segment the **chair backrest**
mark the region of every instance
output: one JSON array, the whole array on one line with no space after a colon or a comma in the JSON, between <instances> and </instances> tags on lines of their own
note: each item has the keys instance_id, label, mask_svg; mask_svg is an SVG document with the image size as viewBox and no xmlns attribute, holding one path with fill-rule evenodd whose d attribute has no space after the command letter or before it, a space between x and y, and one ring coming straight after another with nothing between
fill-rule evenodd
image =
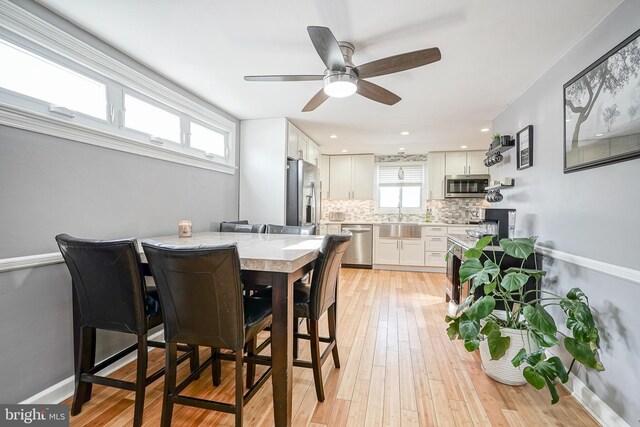
<instances>
[{"instance_id":1,"label":"chair backrest","mask_svg":"<svg viewBox=\"0 0 640 427\"><path fill-rule=\"evenodd\" d=\"M240 261L235 243L220 245L166 245L151 240L141 242L157 287L164 316L166 342L180 342L217 348L240 350L244 344L244 314L242 288L240 277Z\"/></svg>"},{"instance_id":2,"label":"chair backrest","mask_svg":"<svg viewBox=\"0 0 640 427\"><path fill-rule=\"evenodd\" d=\"M222 225L225 224L248 224L248 220L239 220L235 221L223 221L221 222L219 227L219 231L222 231Z\"/></svg>"},{"instance_id":3,"label":"chair backrest","mask_svg":"<svg viewBox=\"0 0 640 427\"><path fill-rule=\"evenodd\" d=\"M327 309L335 302L337 281L342 258L350 243L352 236L350 232L345 234L325 235L317 258L315 263L311 282L310 301L310 316L317 321Z\"/></svg>"},{"instance_id":4,"label":"chair backrest","mask_svg":"<svg viewBox=\"0 0 640 427\"><path fill-rule=\"evenodd\" d=\"M71 275L73 286L79 305L79 325L142 335L147 332L147 323L144 302L146 298L146 291L137 246L135 239L113 240L89 240L75 238L65 234L60 234L55 238Z\"/></svg>"},{"instance_id":5,"label":"chair backrest","mask_svg":"<svg viewBox=\"0 0 640 427\"><path fill-rule=\"evenodd\" d=\"M247 224L225 223L221 223L220 228L220 232L228 232L251 233L264 233L266 229L266 224Z\"/></svg>"},{"instance_id":6,"label":"chair backrest","mask_svg":"<svg viewBox=\"0 0 640 427\"><path fill-rule=\"evenodd\" d=\"M297 226L281 225L268 224L266 230L266 234L286 234L309 235L316 235L316 226L314 225Z\"/></svg>"}]
</instances>

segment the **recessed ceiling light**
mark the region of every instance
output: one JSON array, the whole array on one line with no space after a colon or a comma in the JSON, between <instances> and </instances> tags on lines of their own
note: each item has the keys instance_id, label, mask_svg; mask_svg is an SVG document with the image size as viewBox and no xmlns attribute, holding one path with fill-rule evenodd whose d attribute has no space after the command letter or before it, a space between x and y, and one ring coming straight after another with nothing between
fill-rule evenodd
<instances>
[{"instance_id":1,"label":"recessed ceiling light","mask_svg":"<svg viewBox=\"0 0 640 427\"><path fill-rule=\"evenodd\" d=\"M484 132L488 132L491 130L488 128L483 128L479 131Z\"/></svg>"},{"instance_id":2,"label":"recessed ceiling light","mask_svg":"<svg viewBox=\"0 0 640 427\"><path fill-rule=\"evenodd\" d=\"M571 120L571 118L566 118L566 122L570 122Z\"/></svg>"},{"instance_id":3,"label":"recessed ceiling light","mask_svg":"<svg viewBox=\"0 0 640 427\"><path fill-rule=\"evenodd\" d=\"M338 138L337 135L333 134L329 136L331 139L336 139Z\"/></svg>"},{"instance_id":4,"label":"recessed ceiling light","mask_svg":"<svg viewBox=\"0 0 640 427\"><path fill-rule=\"evenodd\" d=\"M598 137L603 136L603 133L599 133L594 136Z\"/></svg>"},{"instance_id":5,"label":"recessed ceiling light","mask_svg":"<svg viewBox=\"0 0 640 427\"><path fill-rule=\"evenodd\" d=\"M344 153L348 152L348 150L344 149L340 151Z\"/></svg>"},{"instance_id":6,"label":"recessed ceiling light","mask_svg":"<svg viewBox=\"0 0 640 427\"><path fill-rule=\"evenodd\" d=\"M463 145L459 148L464 149L468 148L468 146L467 145Z\"/></svg>"},{"instance_id":7,"label":"recessed ceiling light","mask_svg":"<svg viewBox=\"0 0 640 427\"><path fill-rule=\"evenodd\" d=\"M402 131L400 134L400 135L405 136L409 135L411 133L408 131Z\"/></svg>"},{"instance_id":8,"label":"recessed ceiling light","mask_svg":"<svg viewBox=\"0 0 640 427\"><path fill-rule=\"evenodd\" d=\"M400 147L399 150L399 151L403 151L406 149L404 147Z\"/></svg>"}]
</instances>

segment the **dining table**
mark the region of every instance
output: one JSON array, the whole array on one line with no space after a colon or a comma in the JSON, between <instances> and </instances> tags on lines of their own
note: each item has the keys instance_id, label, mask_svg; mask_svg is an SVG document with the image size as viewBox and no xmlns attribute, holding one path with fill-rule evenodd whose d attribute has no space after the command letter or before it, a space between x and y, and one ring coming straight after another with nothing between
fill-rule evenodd
<instances>
[{"instance_id":1,"label":"dining table","mask_svg":"<svg viewBox=\"0 0 640 427\"><path fill-rule=\"evenodd\" d=\"M179 237L175 235L146 238L139 241L150 240L160 243L175 245L212 245L236 242L239 254L243 281L253 284L272 287L272 312L271 345L274 422L277 427L291 426L292 416L293 348L293 284L312 269L322 242L322 236L254 233L210 232L193 233L191 237ZM142 262L146 263L143 252L141 251Z\"/></svg>"}]
</instances>

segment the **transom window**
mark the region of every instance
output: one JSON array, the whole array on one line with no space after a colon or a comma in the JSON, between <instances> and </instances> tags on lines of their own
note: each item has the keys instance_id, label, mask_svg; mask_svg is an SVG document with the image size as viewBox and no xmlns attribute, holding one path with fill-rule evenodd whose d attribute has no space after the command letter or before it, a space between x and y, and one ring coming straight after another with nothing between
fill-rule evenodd
<instances>
[{"instance_id":1,"label":"transom window","mask_svg":"<svg viewBox=\"0 0 640 427\"><path fill-rule=\"evenodd\" d=\"M376 166L376 207L378 211L396 212L399 208L408 212L421 210L423 205L422 191L424 182L424 164L414 162L410 163L381 163Z\"/></svg>"},{"instance_id":2,"label":"transom window","mask_svg":"<svg viewBox=\"0 0 640 427\"><path fill-rule=\"evenodd\" d=\"M0 106L11 107L29 120L29 129L49 133L82 142L228 173L235 173L235 139L236 123L209 109L203 104L196 103L156 83L139 83L130 77L137 71L122 71L121 63L119 75L76 52L87 50L76 40L78 51L65 52L53 51L22 36L2 29L2 16L0 18ZM113 58L105 57L102 61L113 62ZM42 116L50 116L53 120L44 121ZM18 127L24 127L27 122L22 120ZM124 74L129 80L122 79Z\"/></svg>"}]
</instances>

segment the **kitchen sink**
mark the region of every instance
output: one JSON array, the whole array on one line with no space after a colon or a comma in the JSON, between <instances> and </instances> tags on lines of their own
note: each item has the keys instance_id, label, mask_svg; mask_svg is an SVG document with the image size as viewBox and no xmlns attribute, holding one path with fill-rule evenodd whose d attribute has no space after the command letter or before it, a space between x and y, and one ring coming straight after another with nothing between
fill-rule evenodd
<instances>
[{"instance_id":1,"label":"kitchen sink","mask_svg":"<svg viewBox=\"0 0 640 427\"><path fill-rule=\"evenodd\" d=\"M379 238L390 238L413 239L420 239L422 229L421 225L414 224L392 223L387 223L379 225Z\"/></svg>"}]
</instances>

